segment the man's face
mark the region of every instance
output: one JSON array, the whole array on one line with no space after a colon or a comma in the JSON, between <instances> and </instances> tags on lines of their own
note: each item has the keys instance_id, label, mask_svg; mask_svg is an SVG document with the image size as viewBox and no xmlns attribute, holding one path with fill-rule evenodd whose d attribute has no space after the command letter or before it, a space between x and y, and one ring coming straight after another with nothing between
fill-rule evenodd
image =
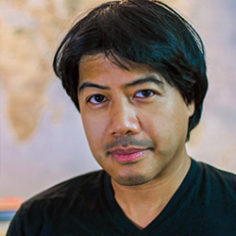
<instances>
[{"instance_id":1,"label":"man's face","mask_svg":"<svg viewBox=\"0 0 236 236\"><path fill-rule=\"evenodd\" d=\"M100 54L83 56L79 66L79 88L78 97L83 124L92 153L97 161L107 173L111 176L113 180L122 185L136 185L155 180L156 178L168 175L177 168L187 156L185 147L185 143L189 117L194 113L194 104L186 105L181 95L177 89L171 86L157 73L152 70L146 65L134 63L126 70L114 64L101 53Z\"/></svg>"}]
</instances>

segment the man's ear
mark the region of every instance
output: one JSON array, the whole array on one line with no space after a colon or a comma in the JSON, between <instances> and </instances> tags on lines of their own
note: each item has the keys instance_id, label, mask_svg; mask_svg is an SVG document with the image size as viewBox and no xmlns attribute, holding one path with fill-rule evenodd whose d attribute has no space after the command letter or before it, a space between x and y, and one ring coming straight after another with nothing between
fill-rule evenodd
<instances>
[{"instance_id":1,"label":"man's ear","mask_svg":"<svg viewBox=\"0 0 236 236\"><path fill-rule=\"evenodd\" d=\"M187 104L187 106L189 117L190 117L194 114L195 110L195 104L193 100L191 103Z\"/></svg>"}]
</instances>

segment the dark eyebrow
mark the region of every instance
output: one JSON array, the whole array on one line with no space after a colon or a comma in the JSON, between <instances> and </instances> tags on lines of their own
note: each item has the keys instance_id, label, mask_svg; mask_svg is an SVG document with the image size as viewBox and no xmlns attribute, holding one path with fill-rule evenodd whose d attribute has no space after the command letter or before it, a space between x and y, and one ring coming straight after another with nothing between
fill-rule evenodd
<instances>
[{"instance_id":1,"label":"dark eyebrow","mask_svg":"<svg viewBox=\"0 0 236 236\"><path fill-rule=\"evenodd\" d=\"M157 84L158 85L163 84L163 82L155 77L153 76L149 76L144 78L138 79L130 83L124 85L125 88L146 83L153 82ZM106 86L103 86L101 85L88 82L85 82L79 87L78 92L82 92L81 91L88 87L93 87L105 90L110 90L110 88Z\"/></svg>"},{"instance_id":2,"label":"dark eyebrow","mask_svg":"<svg viewBox=\"0 0 236 236\"><path fill-rule=\"evenodd\" d=\"M161 85L165 84L163 83L164 82L158 79L154 76L149 76L144 78L138 79L130 83L124 85L125 89L127 87L129 87L142 84L152 82L156 83L158 85L162 84Z\"/></svg>"},{"instance_id":3,"label":"dark eyebrow","mask_svg":"<svg viewBox=\"0 0 236 236\"><path fill-rule=\"evenodd\" d=\"M84 89L88 87L93 87L105 90L109 90L110 88L109 87L96 84L88 82L83 83L79 88L78 91L80 92Z\"/></svg>"}]
</instances>

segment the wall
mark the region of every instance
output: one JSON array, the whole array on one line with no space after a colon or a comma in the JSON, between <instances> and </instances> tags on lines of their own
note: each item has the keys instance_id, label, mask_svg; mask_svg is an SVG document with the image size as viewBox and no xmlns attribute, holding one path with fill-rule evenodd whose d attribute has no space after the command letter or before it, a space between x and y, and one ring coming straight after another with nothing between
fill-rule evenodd
<instances>
[{"instance_id":1,"label":"wall","mask_svg":"<svg viewBox=\"0 0 236 236\"><path fill-rule=\"evenodd\" d=\"M42 190L67 178L99 168L95 162L89 150L81 122L80 116L62 88L59 80L55 78L51 66L53 55L57 46L68 28L72 25L76 18L85 13L87 8L91 8L97 1L53 0L48 1L24 0L1 0L0 5L0 120L0 197L15 196L25 199ZM223 169L236 172L236 102L236 68L235 64L236 58L236 39L235 18L236 2L232 0L187 0L171 1L165 1L182 13L193 25L199 32L202 37L206 47L209 81L210 85L205 105L201 123L193 133L188 147L190 155L196 159L205 161Z\"/></svg>"}]
</instances>

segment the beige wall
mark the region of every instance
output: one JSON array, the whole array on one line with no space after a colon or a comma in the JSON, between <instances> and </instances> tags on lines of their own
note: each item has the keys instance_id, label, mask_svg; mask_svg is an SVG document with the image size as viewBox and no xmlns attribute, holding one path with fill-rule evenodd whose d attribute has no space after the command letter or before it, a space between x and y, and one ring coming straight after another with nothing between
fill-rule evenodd
<instances>
[{"instance_id":1,"label":"beige wall","mask_svg":"<svg viewBox=\"0 0 236 236\"><path fill-rule=\"evenodd\" d=\"M87 144L79 115L70 100L65 94L60 83L53 74L51 66L53 55L58 44L66 31L72 24L76 18L99 1L53 0L16 0L12 1L2 0L0 4L0 138L0 197L15 196L26 198L53 184L70 177L95 169L99 168L93 159ZM224 169L236 172L236 102L236 65L236 45L235 15L236 5L234 0L186 0L172 1L167 1L191 21L202 37L206 47L209 79L210 86L206 100L201 124L197 128L193 133L191 141L188 145L190 155L196 159L205 161Z\"/></svg>"}]
</instances>

